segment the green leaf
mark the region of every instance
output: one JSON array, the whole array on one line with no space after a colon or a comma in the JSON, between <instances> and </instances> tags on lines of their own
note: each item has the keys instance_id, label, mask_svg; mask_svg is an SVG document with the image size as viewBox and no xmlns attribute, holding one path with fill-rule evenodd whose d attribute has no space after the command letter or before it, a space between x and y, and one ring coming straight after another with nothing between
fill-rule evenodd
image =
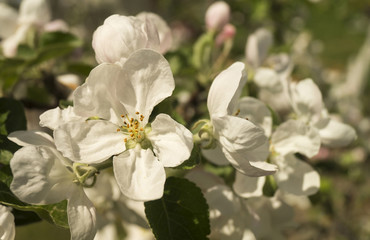
<instances>
[{"instance_id":1,"label":"green leaf","mask_svg":"<svg viewBox=\"0 0 370 240\"><path fill-rule=\"evenodd\" d=\"M145 202L145 212L150 225L157 240L181 240L185 239L194 240L201 240L208 239L207 236L210 232L209 216L208 211L208 206L204 197L200 189L193 183L183 178L169 177L166 181L164 189L164 194L161 199Z\"/></svg>"},{"instance_id":2,"label":"green leaf","mask_svg":"<svg viewBox=\"0 0 370 240\"><path fill-rule=\"evenodd\" d=\"M65 55L71 52L76 48L82 46L83 42L74 35L70 33L60 32L45 32L40 38L40 43L37 57L29 63L30 66L39 64L50 59L57 58Z\"/></svg>"},{"instance_id":3,"label":"green leaf","mask_svg":"<svg viewBox=\"0 0 370 240\"><path fill-rule=\"evenodd\" d=\"M64 228L68 228L68 220L66 206L67 208L67 201L65 200L61 202L56 204L46 205L32 205L25 203L21 201L12 193L7 184L0 180L0 203L4 205L9 206L15 209L22 211L30 211L34 212L41 218L51 223ZM27 222L29 223L33 222L37 220L31 214L32 218L30 219L24 219L29 214L25 214L21 216L23 217L22 221L23 223Z\"/></svg>"},{"instance_id":4,"label":"green leaf","mask_svg":"<svg viewBox=\"0 0 370 240\"><path fill-rule=\"evenodd\" d=\"M201 152L199 144L195 144L192 150L190 158L182 163L182 164L176 167L176 169L183 169L188 170L193 168L199 164L200 164L201 160Z\"/></svg>"},{"instance_id":5,"label":"green leaf","mask_svg":"<svg viewBox=\"0 0 370 240\"><path fill-rule=\"evenodd\" d=\"M67 66L67 72L80 75L86 77L88 76L91 71L91 70L95 67L88 64L84 63L79 62L81 63L69 63Z\"/></svg>"},{"instance_id":6,"label":"green leaf","mask_svg":"<svg viewBox=\"0 0 370 240\"><path fill-rule=\"evenodd\" d=\"M17 82L20 78L20 76L23 71L25 67L25 60L21 59L9 58L5 58L7 59L1 59L0 62L0 70L1 68L0 75L0 85L5 92L11 89Z\"/></svg>"},{"instance_id":7,"label":"green leaf","mask_svg":"<svg viewBox=\"0 0 370 240\"><path fill-rule=\"evenodd\" d=\"M19 130L26 130L26 119L23 106L19 101L13 99L7 98L0 98L0 134L3 135L7 135L11 132Z\"/></svg>"}]
</instances>

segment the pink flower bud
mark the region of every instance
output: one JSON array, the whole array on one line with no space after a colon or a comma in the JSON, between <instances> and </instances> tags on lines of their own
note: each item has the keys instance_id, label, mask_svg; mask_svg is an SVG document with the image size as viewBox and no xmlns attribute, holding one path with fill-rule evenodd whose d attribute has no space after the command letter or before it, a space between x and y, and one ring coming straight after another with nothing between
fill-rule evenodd
<instances>
[{"instance_id":1,"label":"pink flower bud","mask_svg":"<svg viewBox=\"0 0 370 240\"><path fill-rule=\"evenodd\" d=\"M215 30L219 31L229 22L230 14L230 9L229 5L225 2L221 1L218 1L209 6L209 7L206 12L205 17L206 26L208 30Z\"/></svg>"},{"instance_id":2,"label":"pink flower bud","mask_svg":"<svg viewBox=\"0 0 370 240\"><path fill-rule=\"evenodd\" d=\"M226 40L231 39L235 36L236 31L235 27L231 24L226 24L223 28L221 32L217 35L216 40L216 45L219 46L223 44Z\"/></svg>"}]
</instances>

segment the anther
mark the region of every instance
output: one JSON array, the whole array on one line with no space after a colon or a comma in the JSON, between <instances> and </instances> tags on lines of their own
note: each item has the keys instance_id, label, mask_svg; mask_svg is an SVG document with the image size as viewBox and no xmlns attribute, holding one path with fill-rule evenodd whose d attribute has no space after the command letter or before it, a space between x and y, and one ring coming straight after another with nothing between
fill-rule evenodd
<instances>
[{"instance_id":1,"label":"anther","mask_svg":"<svg viewBox=\"0 0 370 240\"><path fill-rule=\"evenodd\" d=\"M127 142L127 138L125 138L124 140L125 144Z\"/></svg>"},{"instance_id":2,"label":"anther","mask_svg":"<svg viewBox=\"0 0 370 240\"><path fill-rule=\"evenodd\" d=\"M117 128L117 132L121 131L119 130L121 129Z\"/></svg>"},{"instance_id":3,"label":"anther","mask_svg":"<svg viewBox=\"0 0 370 240\"><path fill-rule=\"evenodd\" d=\"M140 112L136 112L137 116L139 113Z\"/></svg>"}]
</instances>

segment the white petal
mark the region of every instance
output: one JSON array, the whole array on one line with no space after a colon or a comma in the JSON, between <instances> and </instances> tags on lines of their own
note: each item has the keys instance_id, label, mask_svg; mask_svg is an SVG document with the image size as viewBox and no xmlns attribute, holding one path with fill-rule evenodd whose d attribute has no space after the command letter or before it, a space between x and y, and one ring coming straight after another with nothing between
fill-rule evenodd
<instances>
[{"instance_id":1,"label":"white petal","mask_svg":"<svg viewBox=\"0 0 370 240\"><path fill-rule=\"evenodd\" d=\"M8 5L4 3L0 2L0 38L4 39L5 38L9 37L11 35L16 31L18 14L16 10Z\"/></svg>"},{"instance_id":2,"label":"white petal","mask_svg":"<svg viewBox=\"0 0 370 240\"><path fill-rule=\"evenodd\" d=\"M141 19L147 21L153 24L158 32L160 44L160 48L159 52L163 54L167 52L172 46L172 39L171 30L165 21L158 15L154 13L148 12L142 12L135 16Z\"/></svg>"},{"instance_id":3,"label":"white petal","mask_svg":"<svg viewBox=\"0 0 370 240\"><path fill-rule=\"evenodd\" d=\"M253 68L256 68L260 66L267 56L269 50L273 42L273 37L271 32L265 29L261 28L257 30L254 33L249 36L246 45L246 50L245 48L247 61Z\"/></svg>"},{"instance_id":4,"label":"white petal","mask_svg":"<svg viewBox=\"0 0 370 240\"><path fill-rule=\"evenodd\" d=\"M297 114L308 121L313 120L315 121L319 118L324 107L323 101L320 89L318 87L311 79L304 79L296 84L291 86L291 95L293 107Z\"/></svg>"},{"instance_id":5,"label":"white petal","mask_svg":"<svg viewBox=\"0 0 370 240\"><path fill-rule=\"evenodd\" d=\"M157 31L153 31L152 27L147 22L135 17L128 17L115 14L107 18L104 22L104 24L97 28L93 35L92 45L96 55L96 59L99 64L105 62L107 63L124 62L131 54L140 49L146 48L150 48L155 50L159 49L159 39ZM105 43L109 42L109 44Z\"/></svg>"},{"instance_id":6,"label":"white petal","mask_svg":"<svg viewBox=\"0 0 370 240\"><path fill-rule=\"evenodd\" d=\"M236 153L234 152L232 153L223 148L223 152L229 161L234 167L237 170L243 174L252 177L258 177L263 176L270 175L276 172L278 166L264 162L268 155L268 144L265 144L260 147L254 150L247 152Z\"/></svg>"},{"instance_id":7,"label":"white petal","mask_svg":"<svg viewBox=\"0 0 370 240\"><path fill-rule=\"evenodd\" d=\"M247 151L252 150L260 146L265 143L267 139L262 128L258 127L248 120L237 117L231 116L225 116L221 117L213 118L212 122L214 126L214 130L219 136L219 140L220 144L230 152L234 152Z\"/></svg>"},{"instance_id":8,"label":"white petal","mask_svg":"<svg viewBox=\"0 0 370 240\"><path fill-rule=\"evenodd\" d=\"M326 126L318 129L321 138L321 142L325 145L332 147L341 147L345 146L349 144L357 138L356 132L355 131L352 127L348 125L334 120L330 120Z\"/></svg>"},{"instance_id":9,"label":"white petal","mask_svg":"<svg viewBox=\"0 0 370 240\"><path fill-rule=\"evenodd\" d=\"M279 171L275 173L275 178L280 190L293 194L298 195L303 195L307 196L316 193L320 187L320 177L318 173L314 170L313 170L311 166L304 162L298 159L294 155L290 154L283 159L279 159L275 161L279 167Z\"/></svg>"},{"instance_id":10,"label":"white petal","mask_svg":"<svg viewBox=\"0 0 370 240\"><path fill-rule=\"evenodd\" d=\"M117 124L121 122L120 115L126 113L125 109L119 101L119 98L115 95L116 93L117 84L122 84L123 87L126 87L128 80L124 78L124 74L122 70L118 65L112 64L100 64L91 71L87 80L84 84L76 89L73 96L74 107L74 111L77 115L88 118L89 117L99 117Z\"/></svg>"},{"instance_id":11,"label":"white petal","mask_svg":"<svg viewBox=\"0 0 370 240\"><path fill-rule=\"evenodd\" d=\"M283 87L280 81L279 75L273 69L261 67L257 69L254 77L254 81L259 88L263 88L268 90L272 92L278 92L282 91Z\"/></svg>"},{"instance_id":12,"label":"white petal","mask_svg":"<svg viewBox=\"0 0 370 240\"><path fill-rule=\"evenodd\" d=\"M122 67L123 74L122 79L125 81L130 81L131 85L121 84L121 82L116 85L116 94L121 102L125 107L129 114L132 115L137 111L144 115L146 119L147 119L155 106L164 99L170 96L174 90L175 84L173 76L168 62L162 55L154 51L147 49L143 50L139 50L132 54Z\"/></svg>"},{"instance_id":13,"label":"white petal","mask_svg":"<svg viewBox=\"0 0 370 240\"><path fill-rule=\"evenodd\" d=\"M237 108L240 112L237 117L244 118L248 118L249 121L260 127L265 130L265 134L268 138L271 134L272 128L272 118L270 110L267 107L263 102L255 98L249 97L244 97L240 99L238 103Z\"/></svg>"},{"instance_id":14,"label":"white petal","mask_svg":"<svg viewBox=\"0 0 370 240\"><path fill-rule=\"evenodd\" d=\"M156 118L151 124L152 130L147 136L151 142L153 147L153 150L155 154L165 167L174 167L180 165L181 163L189 158L193 147L193 137L191 132L182 125L173 120L171 117L165 114L159 114Z\"/></svg>"},{"instance_id":15,"label":"white petal","mask_svg":"<svg viewBox=\"0 0 370 240\"><path fill-rule=\"evenodd\" d=\"M228 68L220 73L214 80L210 88L207 101L207 105L211 118L215 115L223 116L229 114L231 114L234 109L236 102L240 98L241 91L246 82L246 74L244 68L245 68L244 64L240 62L236 62Z\"/></svg>"},{"instance_id":16,"label":"white petal","mask_svg":"<svg viewBox=\"0 0 370 240\"><path fill-rule=\"evenodd\" d=\"M213 187L217 185L225 185L224 180L220 177L211 173L205 171L201 168L200 167L196 167L192 169L187 173L186 172L185 178L195 183L204 192Z\"/></svg>"},{"instance_id":17,"label":"white petal","mask_svg":"<svg viewBox=\"0 0 370 240\"><path fill-rule=\"evenodd\" d=\"M233 186L234 191L240 196L244 198L257 197L259 197L263 195L263 188L266 178L264 177L249 177L238 172L236 172L236 177Z\"/></svg>"},{"instance_id":18,"label":"white petal","mask_svg":"<svg viewBox=\"0 0 370 240\"><path fill-rule=\"evenodd\" d=\"M229 163L229 162L222 150L218 143L215 149L203 149L201 150L204 157L209 161L215 164L221 166L230 164Z\"/></svg>"},{"instance_id":19,"label":"white petal","mask_svg":"<svg viewBox=\"0 0 370 240\"><path fill-rule=\"evenodd\" d=\"M68 221L71 233L71 240L93 240L96 233L96 211L91 201L87 197L83 191L82 187L73 192L68 200L67 210L68 216Z\"/></svg>"},{"instance_id":20,"label":"white petal","mask_svg":"<svg viewBox=\"0 0 370 240\"><path fill-rule=\"evenodd\" d=\"M298 120L288 120L279 126L273 134L271 140L271 144L276 152L282 155L285 155L291 153L300 153L310 158L314 156L318 153L320 146L320 137L318 131L314 128Z\"/></svg>"},{"instance_id":21,"label":"white petal","mask_svg":"<svg viewBox=\"0 0 370 240\"><path fill-rule=\"evenodd\" d=\"M26 39L27 34L29 31L32 25L26 24L18 27L14 33L10 36L2 41L1 43L4 56L11 58L15 56L17 53L18 45L25 41Z\"/></svg>"},{"instance_id":22,"label":"white petal","mask_svg":"<svg viewBox=\"0 0 370 240\"><path fill-rule=\"evenodd\" d=\"M131 149L113 158L113 168L115 177L122 193L127 197L134 200L143 201L147 201L162 198L166 176L162 163L155 157L150 149L144 150L137 150Z\"/></svg>"},{"instance_id":23,"label":"white petal","mask_svg":"<svg viewBox=\"0 0 370 240\"><path fill-rule=\"evenodd\" d=\"M61 126L54 131L54 139L58 150L62 152L64 156L74 161L89 163L98 163L103 161L116 154L123 152L125 149L125 144L124 139L126 135L121 132L117 132L118 126L107 121L95 120L88 120L90 121L78 122L71 122Z\"/></svg>"},{"instance_id":24,"label":"white petal","mask_svg":"<svg viewBox=\"0 0 370 240\"><path fill-rule=\"evenodd\" d=\"M40 126L45 127L46 127L53 130L66 123L70 121L79 120L86 120L86 118L78 116L74 113L74 108L70 106L69 105L66 109L62 109L58 107L50 110L46 111L40 115Z\"/></svg>"},{"instance_id":25,"label":"white petal","mask_svg":"<svg viewBox=\"0 0 370 240\"><path fill-rule=\"evenodd\" d=\"M48 1L44 0L23 0L20 5L19 14L19 23L24 24L33 24L41 26L41 25L45 24L50 21L51 17L51 11L48 4Z\"/></svg>"},{"instance_id":26,"label":"white petal","mask_svg":"<svg viewBox=\"0 0 370 240\"><path fill-rule=\"evenodd\" d=\"M48 146L54 148L55 148L54 141L52 137L48 134L47 133L35 130L30 130L28 131L17 131L13 132L8 135L8 139L14 142L20 146L27 146L31 145Z\"/></svg>"},{"instance_id":27,"label":"white petal","mask_svg":"<svg viewBox=\"0 0 370 240\"><path fill-rule=\"evenodd\" d=\"M12 213L11 212L11 208L10 208L0 205L0 239L3 240L14 240L15 236L15 226L14 217Z\"/></svg>"},{"instance_id":28,"label":"white petal","mask_svg":"<svg viewBox=\"0 0 370 240\"><path fill-rule=\"evenodd\" d=\"M56 150L48 147L40 146L26 146L17 151L10 162L10 166L14 177L10 187L13 193L22 201L33 204L53 204L66 199L71 191L78 186L73 183L73 174L67 170L66 166L62 164L63 158Z\"/></svg>"}]
</instances>

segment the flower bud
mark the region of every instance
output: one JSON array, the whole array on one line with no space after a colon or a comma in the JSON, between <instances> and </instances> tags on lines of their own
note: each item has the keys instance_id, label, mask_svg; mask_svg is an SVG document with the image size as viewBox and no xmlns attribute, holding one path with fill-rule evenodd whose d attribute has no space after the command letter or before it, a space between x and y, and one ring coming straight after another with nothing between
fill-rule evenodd
<instances>
[{"instance_id":1,"label":"flower bud","mask_svg":"<svg viewBox=\"0 0 370 240\"><path fill-rule=\"evenodd\" d=\"M155 50L159 50L159 37L155 26L147 20L142 20L136 17L129 17L117 15L112 15L105 20L103 25L97 28L93 35L92 46L95 52L97 62L100 63L106 62L108 63L125 62L126 60L134 51L145 48L149 48Z\"/></svg>"},{"instance_id":2,"label":"flower bud","mask_svg":"<svg viewBox=\"0 0 370 240\"><path fill-rule=\"evenodd\" d=\"M229 39L232 39L235 35L236 31L235 27L231 24L226 24L223 28L221 32L217 35L216 40L216 45L219 46L223 44L223 43Z\"/></svg>"},{"instance_id":3,"label":"flower bud","mask_svg":"<svg viewBox=\"0 0 370 240\"><path fill-rule=\"evenodd\" d=\"M225 2L222 1L218 1L209 6L209 7L206 12L205 17L205 19L207 30L214 30L219 31L229 22L230 14L230 9L229 5Z\"/></svg>"}]
</instances>

